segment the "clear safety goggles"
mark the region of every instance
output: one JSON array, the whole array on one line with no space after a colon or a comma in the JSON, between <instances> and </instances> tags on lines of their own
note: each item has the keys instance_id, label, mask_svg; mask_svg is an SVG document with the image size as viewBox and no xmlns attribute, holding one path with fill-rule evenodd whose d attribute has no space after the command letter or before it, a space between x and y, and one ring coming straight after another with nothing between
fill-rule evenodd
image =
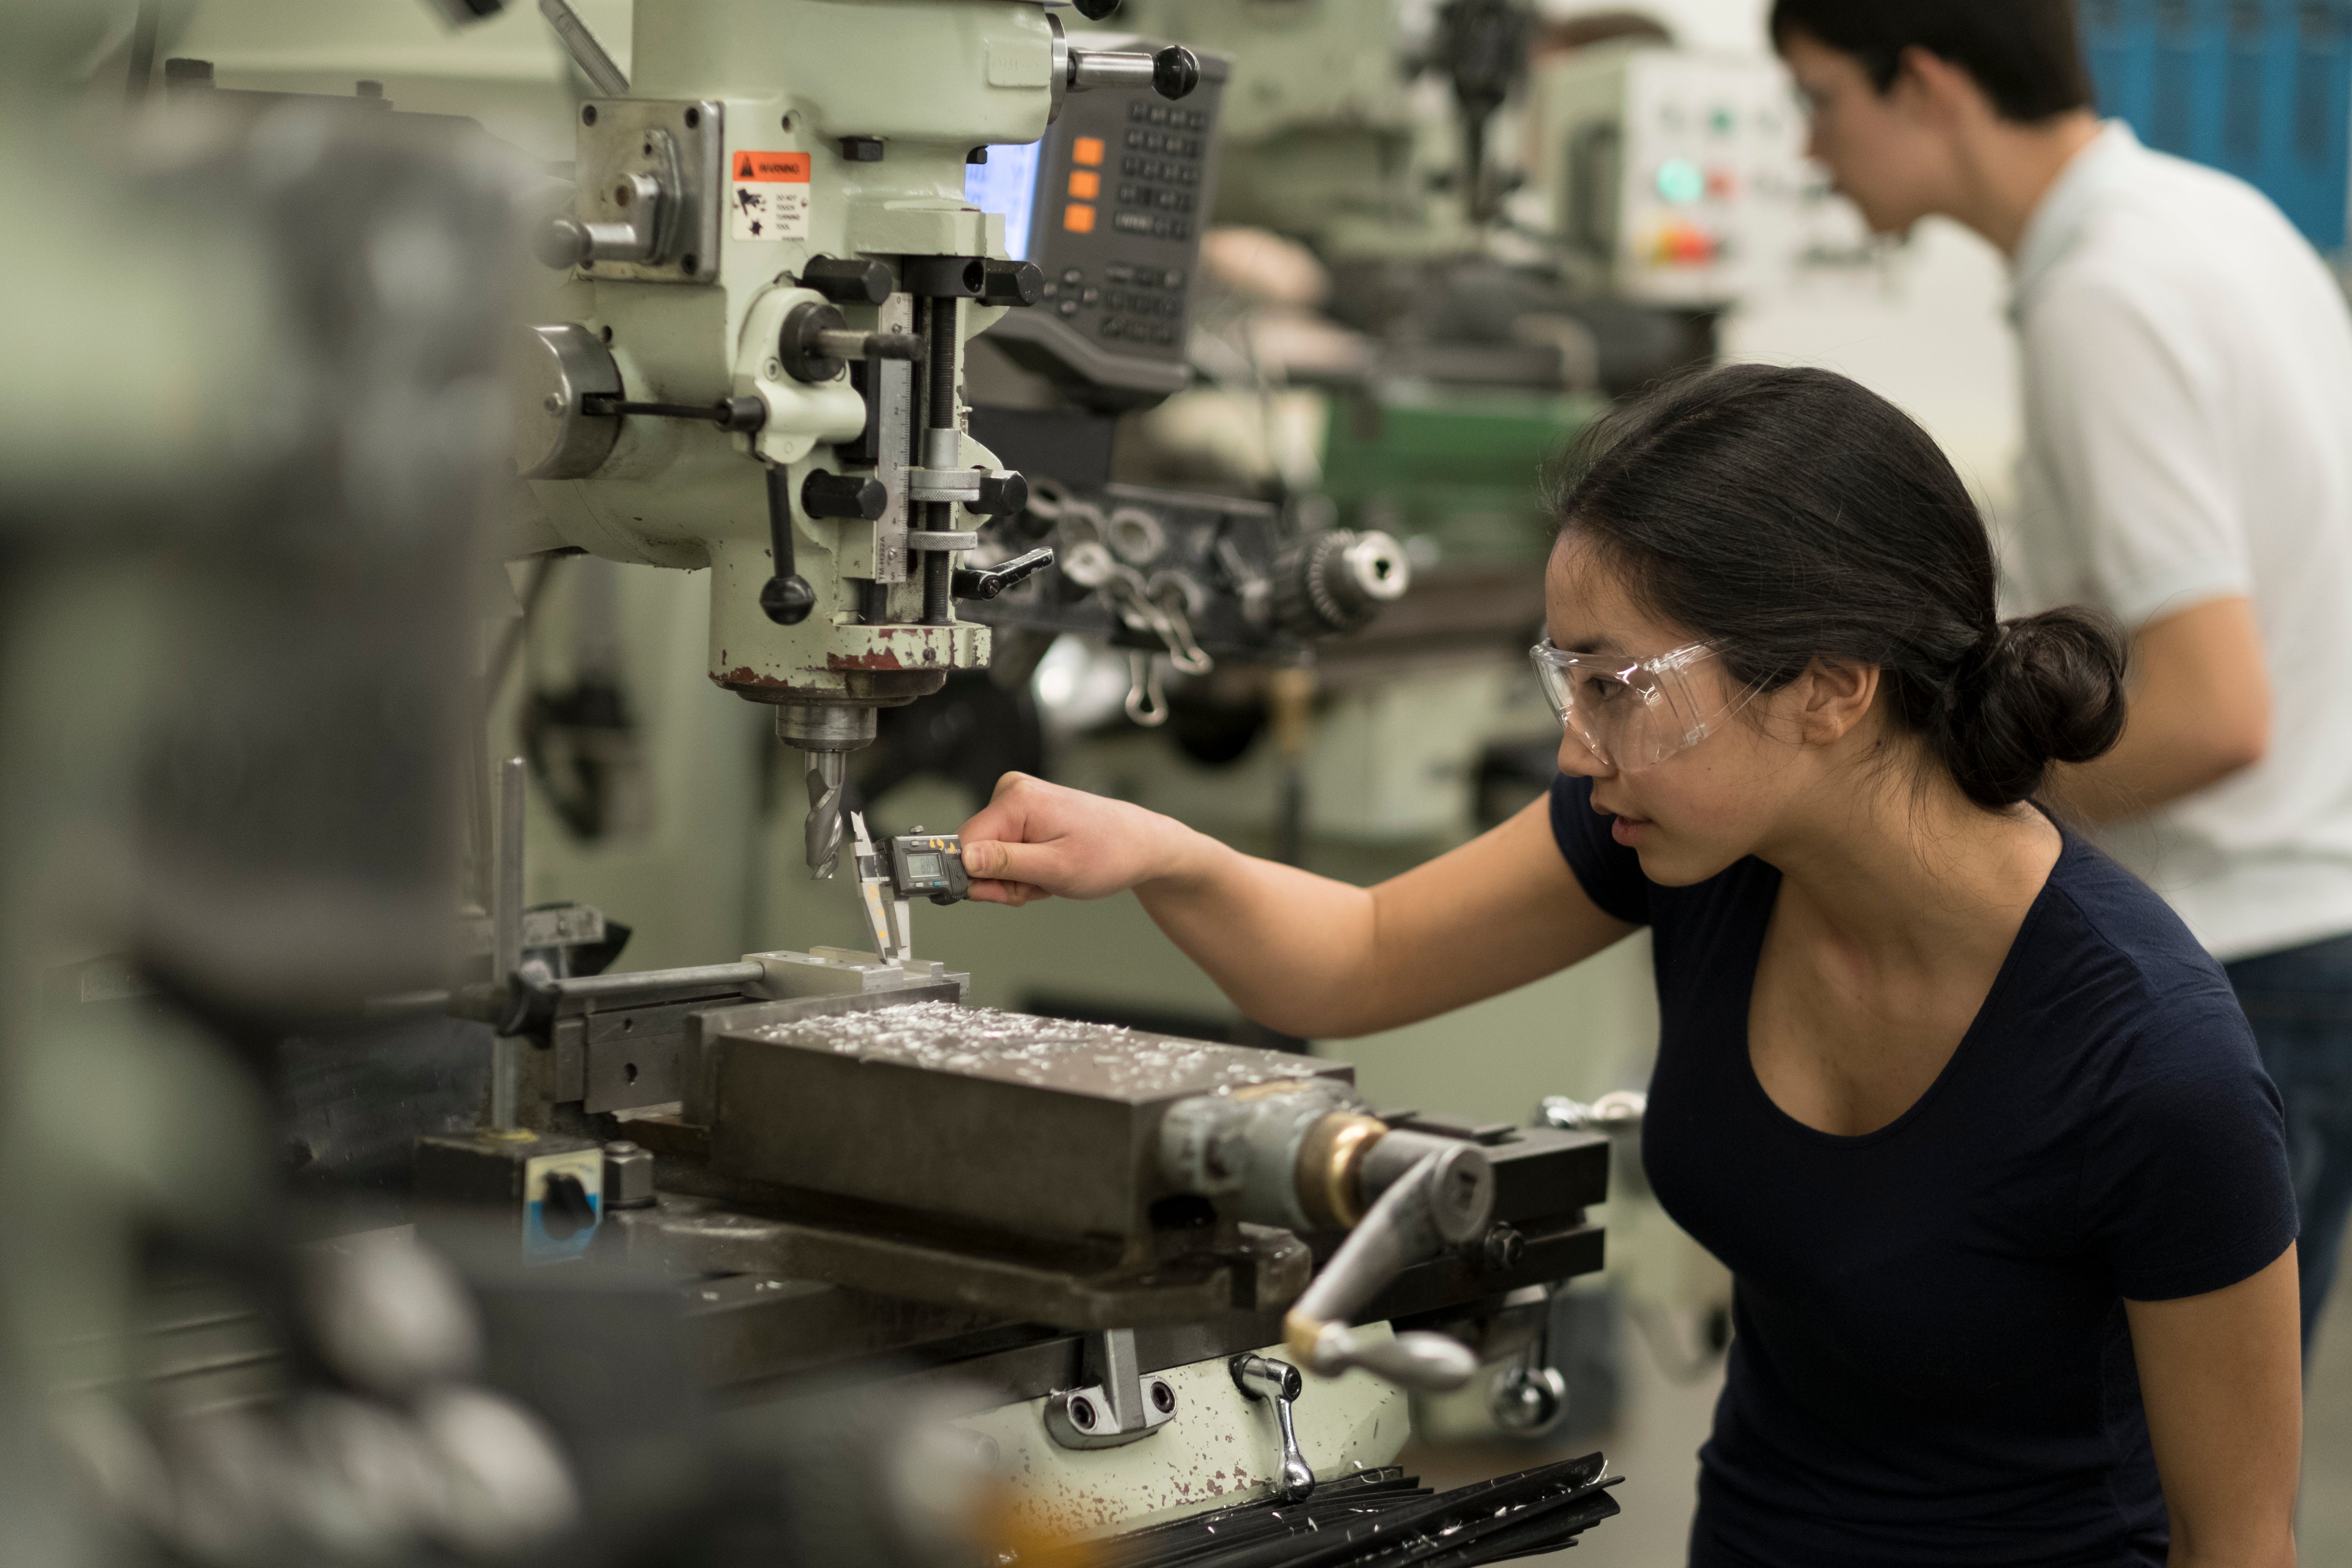
<instances>
[{"instance_id":1,"label":"clear safety goggles","mask_svg":"<svg viewBox=\"0 0 2352 1568\"><path fill-rule=\"evenodd\" d=\"M1686 645L1652 658L1633 658L1623 655L1563 652L1547 639L1529 650L1538 681L1558 719L1605 766L1619 772L1639 771L1699 742L1755 694L1752 686L1726 703L1704 702L1702 687L1693 675L1695 668L1718 656L1706 644Z\"/></svg>"}]
</instances>

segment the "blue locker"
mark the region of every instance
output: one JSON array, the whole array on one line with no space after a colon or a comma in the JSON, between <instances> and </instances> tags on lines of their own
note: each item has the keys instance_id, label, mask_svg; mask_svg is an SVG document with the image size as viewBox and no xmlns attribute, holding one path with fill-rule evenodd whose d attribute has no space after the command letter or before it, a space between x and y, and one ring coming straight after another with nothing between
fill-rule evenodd
<instances>
[{"instance_id":1,"label":"blue locker","mask_svg":"<svg viewBox=\"0 0 2352 1568\"><path fill-rule=\"evenodd\" d=\"M2346 245L2347 182L2352 182L2352 0L2083 0L2083 35L2102 114L2125 119L2147 144L2238 174L2265 192L2323 253L2338 253Z\"/></svg>"}]
</instances>

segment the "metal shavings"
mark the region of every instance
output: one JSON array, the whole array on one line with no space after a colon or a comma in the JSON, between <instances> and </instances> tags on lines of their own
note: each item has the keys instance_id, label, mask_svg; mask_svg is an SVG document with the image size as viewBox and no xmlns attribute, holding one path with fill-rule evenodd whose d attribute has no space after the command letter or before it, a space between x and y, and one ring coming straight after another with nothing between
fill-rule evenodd
<instances>
[{"instance_id":1,"label":"metal shavings","mask_svg":"<svg viewBox=\"0 0 2352 1568\"><path fill-rule=\"evenodd\" d=\"M1225 1089L1303 1075L1304 1065L1270 1061L1265 1052L1136 1033L1123 1026L1034 1016L931 1000L851 1014L828 1015L746 1028L743 1037L780 1044L824 1047L865 1060L897 1062L929 1070L982 1074L1039 1086L1068 1083L1075 1069L1093 1084L1123 1095Z\"/></svg>"}]
</instances>

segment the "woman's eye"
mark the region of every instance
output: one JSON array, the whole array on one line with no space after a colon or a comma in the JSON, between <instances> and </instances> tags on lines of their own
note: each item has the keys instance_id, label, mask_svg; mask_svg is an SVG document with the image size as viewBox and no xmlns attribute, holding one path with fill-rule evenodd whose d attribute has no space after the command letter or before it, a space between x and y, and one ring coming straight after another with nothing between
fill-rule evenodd
<instances>
[{"instance_id":1,"label":"woman's eye","mask_svg":"<svg viewBox=\"0 0 2352 1568\"><path fill-rule=\"evenodd\" d=\"M1590 675L1582 678L1579 692L1580 700L1602 706L1622 695L1626 689L1624 683L1613 677L1599 675Z\"/></svg>"}]
</instances>

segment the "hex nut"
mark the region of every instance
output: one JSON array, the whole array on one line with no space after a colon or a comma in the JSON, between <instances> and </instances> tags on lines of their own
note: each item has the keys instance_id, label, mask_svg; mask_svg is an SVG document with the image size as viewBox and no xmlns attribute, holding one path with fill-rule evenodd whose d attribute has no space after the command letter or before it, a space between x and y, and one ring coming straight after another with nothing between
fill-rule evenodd
<instances>
[{"instance_id":1,"label":"hex nut","mask_svg":"<svg viewBox=\"0 0 2352 1568\"><path fill-rule=\"evenodd\" d=\"M604 1144L604 1173L603 1205L606 1210L643 1208L653 1205L656 1200L654 1183L654 1159L651 1152L629 1141L615 1141Z\"/></svg>"}]
</instances>

